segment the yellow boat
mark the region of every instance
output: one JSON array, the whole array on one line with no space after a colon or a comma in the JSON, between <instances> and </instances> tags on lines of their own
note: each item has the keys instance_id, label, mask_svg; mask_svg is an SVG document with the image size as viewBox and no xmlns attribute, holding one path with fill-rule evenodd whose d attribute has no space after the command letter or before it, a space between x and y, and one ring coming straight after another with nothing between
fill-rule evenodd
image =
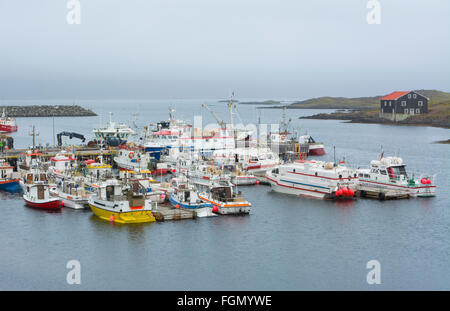
<instances>
[{"instance_id":1,"label":"yellow boat","mask_svg":"<svg viewBox=\"0 0 450 311\"><path fill-rule=\"evenodd\" d=\"M139 193L136 186L124 187L115 179L111 179L93 186L98 190L89 199L88 204L95 215L100 218L108 221L120 223L137 223L154 222L155 218L152 213L152 202L146 198L145 192Z\"/></svg>"}]
</instances>

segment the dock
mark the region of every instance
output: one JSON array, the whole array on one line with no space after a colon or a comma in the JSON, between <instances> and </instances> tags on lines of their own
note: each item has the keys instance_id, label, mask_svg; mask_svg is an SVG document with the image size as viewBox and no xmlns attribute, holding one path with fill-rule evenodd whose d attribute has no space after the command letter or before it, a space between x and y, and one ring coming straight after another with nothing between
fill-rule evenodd
<instances>
[{"instance_id":1,"label":"dock","mask_svg":"<svg viewBox=\"0 0 450 311\"><path fill-rule=\"evenodd\" d=\"M164 221L175 220L192 219L196 218L196 213L197 212L186 209L180 208L176 208L171 206L159 204L156 208L152 210L152 214L153 214L157 221L163 222Z\"/></svg>"},{"instance_id":2,"label":"dock","mask_svg":"<svg viewBox=\"0 0 450 311\"><path fill-rule=\"evenodd\" d=\"M105 163L112 163L112 158L115 156L117 148L105 149L89 148L83 147L65 148L61 148L52 147L48 148L43 148L35 149L39 154L40 152L42 158L50 158L56 156L56 154L63 150L67 150L68 154L73 154L74 157L81 161L89 159L94 159L97 157L102 156ZM0 159L2 159L9 162L11 165L16 166L18 159L28 151L31 149L10 149L0 153Z\"/></svg>"}]
</instances>

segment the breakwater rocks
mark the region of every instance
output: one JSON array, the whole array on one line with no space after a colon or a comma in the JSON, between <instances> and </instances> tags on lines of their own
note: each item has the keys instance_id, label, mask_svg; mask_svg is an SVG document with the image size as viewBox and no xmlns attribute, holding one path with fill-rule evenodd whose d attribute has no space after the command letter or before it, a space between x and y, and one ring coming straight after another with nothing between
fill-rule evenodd
<instances>
[{"instance_id":1,"label":"breakwater rocks","mask_svg":"<svg viewBox=\"0 0 450 311\"><path fill-rule=\"evenodd\" d=\"M83 108L83 107L76 105L33 105L29 106L0 106L0 114L5 107L7 116L12 117L60 117L93 116L98 116L92 110Z\"/></svg>"}]
</instances>

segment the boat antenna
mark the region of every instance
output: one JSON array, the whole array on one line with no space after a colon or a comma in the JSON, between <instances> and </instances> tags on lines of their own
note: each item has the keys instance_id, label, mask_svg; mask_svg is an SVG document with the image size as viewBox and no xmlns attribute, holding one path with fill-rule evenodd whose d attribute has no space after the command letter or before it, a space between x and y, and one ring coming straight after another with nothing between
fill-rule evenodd
<instances>
[{"instance_id":1,"label":"boat antenna","mask_svg":"<svg viewBox=\"0 0 450 311\"><path fill-rule=\"evenodd\" d=\"M258 116L257 133L257 148L261 147L260 146L260 142L261 136L260 138L261 132L260 134L261 120L261 109L256 108L258 112Z\"/></svg>"},{"instance_id":2,"label":"boat antenna","mask_svg":"<svg viewBox=\"0 0 450 311\"><path fill-rule=\"evenodd\" d=\"M53 138L53 146L57 146L55 144L55 119L54 112L52 118L52 122L53 136L52 134Z\"/></svg>"},{"instance_id":3,"label":"boat antenna","mask_svg":"<svg viewBox=\"0 0 450 311\"><path fill-rule=\"evenodd\" d=\"M335 146L333 146L334 154L334 164L336 164L336 150Z\"/></svg>"}]
</instances>

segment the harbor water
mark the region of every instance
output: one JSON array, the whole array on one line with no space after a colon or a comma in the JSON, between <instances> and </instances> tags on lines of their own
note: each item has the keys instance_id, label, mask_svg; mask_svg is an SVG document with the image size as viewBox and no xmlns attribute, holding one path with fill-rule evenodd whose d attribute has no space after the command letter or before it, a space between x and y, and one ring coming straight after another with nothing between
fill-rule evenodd
<instances>
[{"instance_id":1,"label":"harbor water","mask_svg":"<svg viewBox=\"0 0 450 311\"><path fill-rule=\"evenodd\" d=\"M379 158L382 148L386 156L401 156L409 170L436 175L436 197L389 201L361 199L350 202L337 202L303 198L272 192L269 186L259 185L239 188L252 204L251 214L247 216L228 216L133 225L119 225L103 221L95 217L90 210L73 210L65 208L56 213L27 208L21 196L1 193L0 208L4 218L0 227L0 290L450 290L450 160L450 145L433 143L450 137L450 130L441 128L347 123L341 121L298 119L324 110L288 110L288 117L292 118L291 127L307 133L325 144L327 154L316 159L333 161L335 145L336 158L356 166L368 166L371 160ZM53 132L67 131L81 133L92 139L92 129L109 120L108 112L113 112L112 120L127 122L132 126L134 118L138 127L168 119L168 106L174 107L177 117L192 122L195 115L202 115L204 125L214 121L211 115L200 106L205 102L227 121L226 104L213 100L124 100L102 101L88 100L75 103L99 113L99 117L17 118L19 131L13 134L16 149L31 146L30 126L35 125L39 132L37 144L54 143ZM369 285L366 280L367 272L366 263L377 259L381 265L381 285ZM68 285L66 263L77 259L81 265L81 285ZM257 123L257 110L253 105L237 105L244 123ZM283 111L276 109L262 109L261 123L278 123ZM72 101L3 101L3 105L68 104ZM75 139L64 138L65 143L80 143Z\"/></svg>"}]
</instances>

